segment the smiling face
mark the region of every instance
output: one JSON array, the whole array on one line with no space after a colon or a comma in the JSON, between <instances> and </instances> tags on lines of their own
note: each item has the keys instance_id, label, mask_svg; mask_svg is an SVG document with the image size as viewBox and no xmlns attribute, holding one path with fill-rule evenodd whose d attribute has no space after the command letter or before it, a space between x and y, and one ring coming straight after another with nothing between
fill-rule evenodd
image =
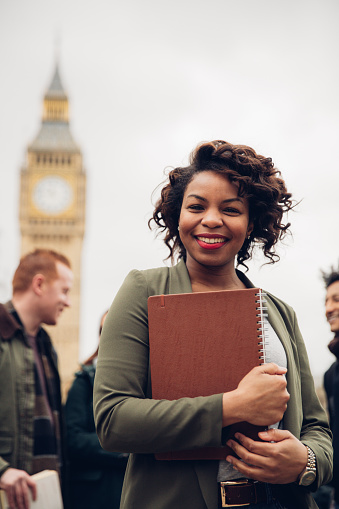
<instances>
[{"instance_id":1,"label":"smiling face","mask_svg":"<svg viewBox=\"0 0 339 509\"><path fill-rule=\"evenodd\" d=\"M180 233L181 240L186 250L186 261L187 267L218 267L223 268L228 267L233 270L236 256L242 246L247 235L249 235L252 229L249 222L249 208L247 199L238 196L238 186L230 181L226 176L212 171L204 171L197 174L188 185L184 194L179 221Z\"/></svg>"},{"instance_id":2,"label":"smiling face","mask_svg":"<svg viewBox=\"0 0 339 509\"><path fill-rule=\"evenodd\" d=\"M43 292L41 302L41 323L44 323L48 325L56 325L57 322L64 308L70 306L70 299L69 295L73 282L73 275L71 269L62 263L56 261L57 277L58 278L50 280L45 280L43 287Z\"/></svg>"},{"instance_id":3,"label":"smiling face","mask_svg":"<svg viewBox=\"0 0 339 509\"><path fill-rule=\"evenodd\" d=\"M339 281L335 281L335 282L329 285L327 289L326 299L325 304L325 310L327 321L330 323L331 331L335 333L339 332Z\"/></svg>"}]
</instances>

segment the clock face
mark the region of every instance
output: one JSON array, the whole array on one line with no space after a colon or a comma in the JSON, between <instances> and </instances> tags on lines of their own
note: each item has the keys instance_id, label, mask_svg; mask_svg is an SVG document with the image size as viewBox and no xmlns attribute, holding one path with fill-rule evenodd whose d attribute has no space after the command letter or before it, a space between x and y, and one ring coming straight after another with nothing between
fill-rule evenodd
<instances>
[{"instance_id":1,"label":"clock face","mask_svg":"<svg viewBox=\"0 0 339 509\"><path fill-rule=\"evenodd\" d=\"M61 177L57 176L47 176L40 180L35 186L33 190L33 202L38 209L47 214L59 214L67 209L71 204L73 200L73 190L69 183Z\"/></svg>"}]
</instances>

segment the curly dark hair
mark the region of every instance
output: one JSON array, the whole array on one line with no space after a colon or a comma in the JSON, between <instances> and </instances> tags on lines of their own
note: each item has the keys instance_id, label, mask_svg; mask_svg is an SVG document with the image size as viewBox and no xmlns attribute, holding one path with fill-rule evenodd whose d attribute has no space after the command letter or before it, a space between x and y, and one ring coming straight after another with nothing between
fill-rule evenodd
<instances>
[{"instance_id":1,"label":"curly dark hair","mask_svg":"<svg viewBox=\"0 0 339 509\"><path fill-rule=\"evenodd\" d=\"M331 267L329 272L321 271L322 278L325 284L325 286L326 290L329 286L335 282L339 281L339 261L338 264L338 268L336 268L333 266Z\"/></svg>"},{"instance_id":2,"label":"curly dark hair","mask_svg":"<svg viewBox=\"0 0 339 509\"><path fill-rule=\"evenodd\" d=\"M250 147L243 145L236 145L220 140L199 144L190 156L190 166L175 168L168 173L169 180L161 190L161 197L156 203L152 218L148 222L150 229L154 220L159 234L165 233L164 241L170 251L169 257L172 261L177 253L179 258L186 259L186 251L178 233L178 225L184 193L188 185L197 173L205 171L214 171L225 176L239 186L239 196L248 199L250 220L253 224L253 230L242 246L237 256L237 264L247 267L244 262L251 258L254 246L259 244L265 256L269 259L269 263L274 263L279 260L279 255L275 251L275 243L284 237L291 223L282 224L283 214L293 208L291 194L287 192L284 180L280 179L280 173L274 166L271 159L258 154Z\"/></svg>"}]
</instances>

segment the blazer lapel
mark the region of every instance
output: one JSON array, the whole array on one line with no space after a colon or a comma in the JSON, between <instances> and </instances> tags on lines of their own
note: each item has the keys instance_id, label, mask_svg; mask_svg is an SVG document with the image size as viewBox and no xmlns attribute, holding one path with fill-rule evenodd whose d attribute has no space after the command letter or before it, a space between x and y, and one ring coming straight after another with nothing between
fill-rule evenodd
<instances>
[{"instance_id":1,"label":"blazer lapel","mask_svg":"<svg viewBox=\"0 0 339 509\"><path fill-rule=\"evenodd\" d=\"M181 259L179 263L169 269L169 294L188 293L192 293L192 288L191 283L185 262Z\"/></svg>"}]
</instances>

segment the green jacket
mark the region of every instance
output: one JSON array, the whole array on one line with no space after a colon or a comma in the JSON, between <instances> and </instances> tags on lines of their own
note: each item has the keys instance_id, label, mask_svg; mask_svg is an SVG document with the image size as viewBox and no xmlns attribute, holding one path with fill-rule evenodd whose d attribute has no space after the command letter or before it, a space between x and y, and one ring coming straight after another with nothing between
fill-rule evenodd
<instances>
[{"instance_id":1,"label":"green jacket","mask_svg":"<svg viewBox=\"0 0 339 509\"><path fill-rule=\"evenodd\" d=\"M98 435L103 447L111 451L123 451L132 453L127 467L121 502L121 509L186 509L190 507L197 509L217 509L217 461L156 461L153 453L177 449L189 449L204 446L221 446L222 424L222 394L190 399L186 398L174 401L148 399L149 381L148 364L149 360L147 299L150 295L174 293L187 293L192 291L189 276L185 265L183 261L173 267L130 272L116 297L106 319L101 338L94 390L94 411ZM287 305L271 295L267 295L269 320L285 348L288 366L287 381L290 398L284 418L284 426L304 443L309 445L316 454L318 471L317 479L310 488L315 490L318 486L329 481L332 474L332 455L331 436L326 415L317 398L304 344L297 323L294 311ZM277 486L282 500L288 507L308 508L317 507L308 489L292 484ZM238 275L249 288L254 285L239 271Z\"/></svg>"},{"instance_id":2,"label":"green jacket","mask_svg":"<svg viewBox=\"0 0 339 509\"><path fill-rule=\"evenodd\" d=\"M33 451L33 425L35 398L34 360L33 350L28 344L25 332L13 307L11 301L5 305L0 304L0 476L9 467L17 468L24 470L30 474ZM58 387L59 406L61 410L60 383L57 370L57 357L49 336L42 327L39 332L41 338L45 345L45 350L54 369Z\"/></svg>"}]
</instances>

